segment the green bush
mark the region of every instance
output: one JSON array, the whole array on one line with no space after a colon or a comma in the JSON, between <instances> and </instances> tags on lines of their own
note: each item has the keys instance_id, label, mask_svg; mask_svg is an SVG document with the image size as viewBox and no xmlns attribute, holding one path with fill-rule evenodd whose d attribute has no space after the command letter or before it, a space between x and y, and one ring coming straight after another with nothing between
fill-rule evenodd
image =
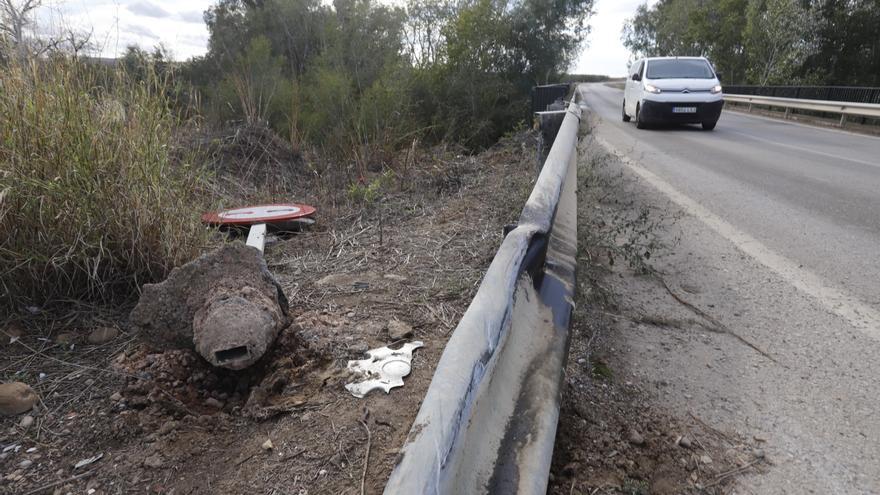
<instances>
[{"instance_id":1,"label":"green bush","mask_svg":"<svg viewBox=\"0 0 880 495\"><path fill-rule=\"evenodd\" d=\"M172 152L172 136L179 123L167 99L167 83L152 73L138 83L122 74L72 60L39 61L27 67L6 67L0 74L0 255L0 303L42 306L67 300L118 302L132 298L141 284L162 280L170 269L194 257L206 241L207 231L199 225L200 198L199 174L184 155Z\"/></svg>"}]
</instances>

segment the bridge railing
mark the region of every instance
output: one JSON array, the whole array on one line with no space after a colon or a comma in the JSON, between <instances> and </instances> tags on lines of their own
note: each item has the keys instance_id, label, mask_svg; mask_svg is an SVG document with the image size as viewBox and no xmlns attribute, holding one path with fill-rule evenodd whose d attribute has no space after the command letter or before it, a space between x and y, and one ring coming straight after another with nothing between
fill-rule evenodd
<instances>
[{"instance_id":1,"label":"bridge railing","mask_svg":"<svg viewBox=\"0 0 880 495\"><path fill-rule=\"evenodd\" d=\"M873 104L880 104L880 87L821 86L770 86L748 85L724 85L725 92L730 94L785 98Z\"/></svg>"},{"instance_id":2,"label":"bridge railing","mask_svg":"<svg viewBox=\"0 0 880 495\"><path fill-rule=\"evenodd\" d=\"M748 105L750 113L754 105L785 110L785 118L788 118L792 110L833 114L840 115L839 125L844 127L849 117L861 117L863 125L872 121L876 124L880 116L880 88L836 87L798 86L733 86L724 86L724 98L726 102Z\"/></svg>"}]
</instances>

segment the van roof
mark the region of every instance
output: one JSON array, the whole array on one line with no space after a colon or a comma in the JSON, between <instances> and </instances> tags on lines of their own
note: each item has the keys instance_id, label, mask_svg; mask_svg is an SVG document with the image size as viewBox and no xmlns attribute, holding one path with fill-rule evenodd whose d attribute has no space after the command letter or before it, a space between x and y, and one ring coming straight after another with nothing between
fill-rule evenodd
<instances>
[{"instance_id":1,"label":"van roof","mask_svg":"<svg viewBox=\"0 0 880 495\"><path fill-rule=\"evenodd\" d=\"M689 59L704 60L708 60L704 57L700 56L665 56L663 57L647 57L644 59L648 61L655 60L680 59Z\"/></svg>"}]
</instances>

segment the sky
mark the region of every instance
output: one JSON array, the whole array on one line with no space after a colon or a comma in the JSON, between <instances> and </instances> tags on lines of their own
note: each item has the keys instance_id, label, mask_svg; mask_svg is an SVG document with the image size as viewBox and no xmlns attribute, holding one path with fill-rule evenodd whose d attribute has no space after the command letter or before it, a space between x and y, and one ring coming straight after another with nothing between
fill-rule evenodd
<instances>
[{"instance_id":1,"label":"sky","mask_svg":"<svg viewBox=\"0 0 880 495\"><path fill-rule=\"evenodd\" d=\"M66 27L71 27L80 31L92 31L92 37L102 57L112 57L123 54L128 45L136 44L148 50L161 43L169 50L174 59L181 60L205 53L207 49L208 31L203 19L203 12L217 0L44 0L38 16L38 24L44 32L54 33Z\"/></svg>"},{"instance_id":2,"label":"sky","mask_svg":"<svg viewBox=\"0 0 880 495\"><path fill-rule=\"evenodd\" d=\"M67 25L83 31L91 31L102 57L113 57L123 53L129 44L136 44L148 50L161 42L176 60L181 60L203 54L207 48L208 33L201 14L217 0L46 0L38 15L38 22L46 32L56 32ZM572 68L572 72L618 76L625 75L629 54L619 38L625 19L632 16L638 6L646 0L596 0L591 21L591 32L583 50ZM652 5L657 0L647 0Z\"/></svg>"},{"instance_id":3,"label":"sky","mask_svg":"<svg viewBox=\"0 0 880 495\"><path fill-rule=\"evenodd\" d=\"M621 33L626 19L632 17L639 5L645 3L646 0L597 0L594 4L594 15L590 18L591 32L586 41L585 47L572 68L572 73L583 74L600 74L609 75L613 77L626 75L629 52L623 45L621 38ZM653 5L658 0L647 0L647 5Z\"/></svg>"}]
</instances>

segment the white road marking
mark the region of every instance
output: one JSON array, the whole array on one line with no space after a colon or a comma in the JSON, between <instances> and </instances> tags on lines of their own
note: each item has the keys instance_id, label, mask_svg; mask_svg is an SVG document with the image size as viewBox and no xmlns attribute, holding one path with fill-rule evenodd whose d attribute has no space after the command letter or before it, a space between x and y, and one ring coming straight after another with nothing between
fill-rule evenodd
<instances>
[{"instance_id":1,"label":"white road marking","mask_svg":"<svg viewBox=\"0 0 880 495\"><path fill-rule=\"evenodd\" d=\"M597 141L643 179L688 213L701 221L717 233L732 243L741 251L750 256L802 292L814 298L830 312L840 317L872 339L880 341L880 313L848 292L828 285L822 278L811 272L800 267L794 262L772 250L750 235L738 229L679 191L662 179L622 153L604 139L597 137Z\"/></svg>"},{"instance_id":2,"label":"white road marking","mask_svg":"<svg viewBox=\"0 0 880 495\"><path fill-rule=\"evenodd\" d=\"M749 113L745 109L741 109L728 106L724 108L724 112L730 112L731 115L736 116L753 119L765 120L766 122L805 128L807 129L839 134L851 137L866 138L880 140L880 136L856 132L838 128L831 128L819 125L815 125L789 120L782 119L782 118Z\"/></svg>"},{"instance_id":3,"label":"white road marking","mask_svg":"<svg viewBox=\"0 0 880 495\"><path fill-rule=\"evenodd\" d=\"M762 138L746 133L729 129L725 129L725 131L769 144L814 154L831 158L835 160L841 160L848 161L875 167L880 166L880 162L869 162L857 159L849 158L829 153L819 151L799 146L790 145L767 139Z\"/></svg>"}]
</instances>

